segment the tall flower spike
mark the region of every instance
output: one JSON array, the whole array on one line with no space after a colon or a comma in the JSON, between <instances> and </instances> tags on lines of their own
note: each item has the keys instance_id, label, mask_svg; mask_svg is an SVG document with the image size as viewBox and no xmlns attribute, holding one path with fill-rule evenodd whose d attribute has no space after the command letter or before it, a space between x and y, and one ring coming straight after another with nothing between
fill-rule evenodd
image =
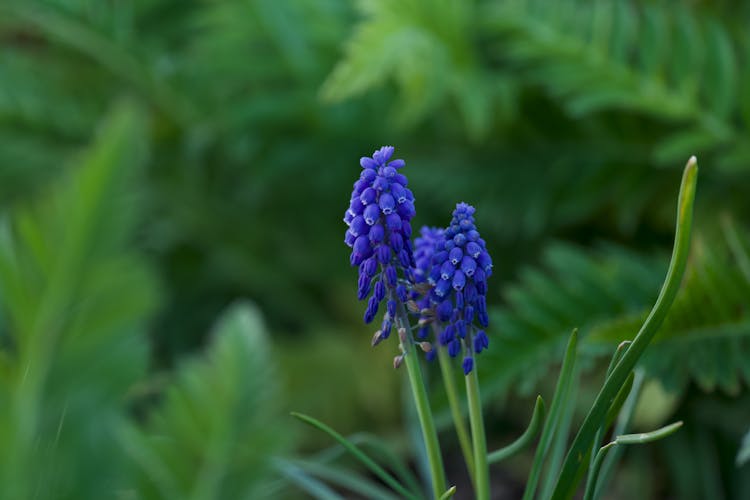
<instances>
[{"instance_id":1,"label":"tall flower spike","mask_svg":"<svg viewBox=\"0 0 750 500\"><path fill-rule=\"evenodd\" d=\"M359 300L369 299L364 318L365 323L370 323L375 318L380 303L387 297L389 301L375 344L390 335L396 308L394 297L403 302L407 300L405 288L399 282L400 277L406 278L410 276L410 268L415 265L411 240L411 220L415 214L414 196L407 187L407 178L397 171L406 166L403 159L390 160L395 148L391 146L384 146L374 152L372 156L359 159L362 170L359 178L354 184L349 206L343 218L348 227L345 236L345 242L352 250L350 257L351 266L359 266L358 293Z\"/></svg>"},{"instance_id":2,"label":"tall flower spike","mask_svg":"<svg viewBox=\"0 0 750 500\"><path fill-rule=\"evenodd\" d=\"M486 249L486 245L476 228L474 218L475 208L465 203L458 203L453 213L453 217L449 226L443 233L444 239L436 245L429 278L434 287L431 292L431 302L435 305L438 318L444 325L444 329L438 340L443 346L447 346L450 355L456 358L463 350L465 357L462 365L465 374L470 373L474 366L473 355L478 354L489 346L489 341L483 329L488 326L489 320L486 304L487 279L492 275L492 261ZM482 328L478 328L475 323L479 324Z\"/></svg>"}]
</instances>

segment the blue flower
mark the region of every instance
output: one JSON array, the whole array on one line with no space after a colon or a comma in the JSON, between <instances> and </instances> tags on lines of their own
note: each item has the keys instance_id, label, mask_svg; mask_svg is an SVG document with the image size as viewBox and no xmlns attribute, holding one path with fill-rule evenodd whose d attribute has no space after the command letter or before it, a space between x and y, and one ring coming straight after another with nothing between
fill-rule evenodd
<instances>
[{"instance_id":1,"label":"blue flower","mask_svg":"<svg viewBox=\"0 0 750 500\"><path fill-rule=\"evenodd\" d=\"M367 324L374 320L380 304L387 296L389 301L381 329L373 340L374 345L390 335L395 309L394 297L403 302L407 299L406 288L399 281L399 277L410 278L410 270L415 264L411 240L411 219L415 216L414 196L407 186L407 178L398 171L406 165L403 159L390 160L395 148L391 146L384 146L374 152L373 156L359 159L362 170L359 179L354 184L349 206L343 218L348 227L345 236L345 242L351 249L350 262L352 266L359 266L358 293L359 301L369 297L364 319Z\"/></svg>"},{"instance_id":2,"label":"blue flower","mask_svg":"<svg viewBox=\"0 0 750 500\"><path fill-rule=\"evenodd\" d=\"M429 276L429 282L434 285L429 297L435 308L436 317L445 326L438 340L442 346L447 346L450 355L455 358L463 351L465 355L463 366L465 374L470 373L474 365L472 356L489 347L489 340L483 329L477 327L476 323L483 328L488 327L489 321L486 304L487 280L492 275L492 261L486 249L486 245L476 229L474 218L475 208L465 203L458 203L453 213L452 221L443 233L443 239L435 244Z\"/></svg>"}]
</instances>

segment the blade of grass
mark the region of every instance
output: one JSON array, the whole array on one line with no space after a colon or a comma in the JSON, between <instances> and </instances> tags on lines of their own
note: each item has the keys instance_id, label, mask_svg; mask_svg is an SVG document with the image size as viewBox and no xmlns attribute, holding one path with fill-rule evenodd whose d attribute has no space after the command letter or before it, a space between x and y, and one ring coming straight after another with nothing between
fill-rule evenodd
<instances>
[{"instance_id":1,"label":"blade of grass","mask_svg":"<svg viewBox=\"0 0 750 500\"><path fill-rule=\"evenodd\" d=\"M474 486L476 485L475 476L475 469L472 451L471 441L462 412L455 380L453 376L453 372L451 360L445 348L437 345L438 358L445 389L454 425L460 446L471 481ZM439 332L435 331L435 338L439 338Z\"/></svg>"},{"instance_id":2,"label":"blade of grass","mask_svg":"<svg viewBox=\"0 0 750 500\"><path fill-rule=\"evenodd\" d=\"M630 346L605 382L583 423L569 451L552 497L555 500L564 500L572 497L584 470L584 459L590 452L594 437L616 395L661 325L669 310L679 289L685 269L689 252L697 174L697 160L692 156L685 167L678 201L677 220L674 249L665 281L653 309Z\"/></svg>"},{"instance_id":3,"label":"blade of grass","mask_svg":"<svg viewBox=\"0 0 750 500\"><path fill-rule=\"evenodd\" d=\"M549 416L546 421L537 448L524 495L522 500L530 500L534 498L539 478L547 451L555 432L555 427L565 403L565 397L571 382L577 354L577 330L574 328L568 343L560 374L551 404Z\"/></svg>"},{"instance_id":4,"label":"blade of grass","mask_svg":"<svg viewBox=\"0 0 750 500\"><path fill-rule=\"evenodd\" d=\"M456 486L452 486L442 495L441 496L439 500L446 500L453 497L455 495L456 491Z\"/></svg>"},{"instance_id":5,"label":"blade of grass","mask_svg":"<svg viewBox=\"0 0 750 500\"><path fill-rule=\"evenodd\" d=\"M512 443L502 448L488 454L488 463L493 464L514 456L532 443L534 439L540 432L544 423L546 409L544 402L541 396L537 397L530 423L524 433Z\"/></svg>"},{"instance_id":6,"label":"blade of grass","mask_svg":"<svg viewBox=\"0 0 750 500\"><path fill-rule=\"evenodd\" d=\"M629 434L617 436L615 440L600 448L595 457L592 467L592 473L588 478L584 500L593 500L596 490L596 486L600 469L608 452L617 445L646 444L667 437L677 431L683 424L682 420L664 427L648 433Z\"/></svg>"},{"instance_id":7,"label":"blade of grass","mask_svg":"<svg viewBox=\"0 0 750 500\"><path fill-rule=\"evenodd\" d=\"M378 500L395 500L400 498L383 488L373 482L349 469L345 469L306 460L282 460L283 463L290 464L313 476L326 481L331 484L348 490L363 497Z\"/></svg>"},{"instance_id":8,"label":"blade of grass","mask_svg":"<svg viewBox=\"0 0 750 500\"><path fill-rule=\"evenodd\" d=\"M633 417L644 381L645 377L642 369L636 369L634 372L634 378L632 388L618 417L614 428L613 435L617 436L625 433ZM599 498L607 484L611 474L615 467L623 451L623 447L618 447L608 454L603 464L597 483L594 499Z\"/></svg>"},{"instance_id":9,"label":"blade of grass","mask_svg":"<svg viewBox=\"0 0 750 500\"><path fill-rule=\"evenodd\" d=\"M393 489L406 498L415 499L416 495L409 491L403 486L390 474L365 454L357 447L343 436L325 424L310 416L292 411L291 415L316 428L324 432L336 440L373 473Z\"/></svg>"}]
</instances>

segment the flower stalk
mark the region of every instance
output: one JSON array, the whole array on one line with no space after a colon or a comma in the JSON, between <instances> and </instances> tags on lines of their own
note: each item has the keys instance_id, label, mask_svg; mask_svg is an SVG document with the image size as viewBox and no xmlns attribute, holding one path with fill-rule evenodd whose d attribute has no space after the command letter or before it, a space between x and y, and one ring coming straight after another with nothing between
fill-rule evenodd
<instances>
[{"instance_id":1,"label":"flower stalk","mask_svg":"<svg viewBox=\"0 0 750 500\"><path fill-rule=\"evenodd\" d=\"M477 500L489 500L490 496L489 475L489 468L487 458L487 450L478 380L477 367L476 366L465 376L467 393L469 404L469 413L474 454L475 476L475 491Z\"/></svg>"},{"instance_id":2,"label":"flower stalk","mask_svg":"<svg viewBox=\"0 0 750 500\"><path fill-rule=\"evenodd\" d=\"M402 302L398 301L396 310L397 314L396 320L399 333L400 347L403 354L403 361L406 366L423 438L425 443L431 476L431 484L434 498L440 498L446 490L446 481L442 457L436 429L419 362L412 335L407 312Z\"/></svg>"}]
</instances>

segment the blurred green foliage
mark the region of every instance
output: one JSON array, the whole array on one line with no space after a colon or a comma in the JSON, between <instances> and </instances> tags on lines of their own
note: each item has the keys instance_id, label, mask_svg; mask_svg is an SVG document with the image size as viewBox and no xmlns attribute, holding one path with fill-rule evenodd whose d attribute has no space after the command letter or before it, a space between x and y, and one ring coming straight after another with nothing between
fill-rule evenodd
<instances>
[{"instance_id":1,"label":"blurred green foliage","mask_svg":"<svg viewBox=\"0 0 750 500\"><path fill-rule=\"evenodd\" d=\"M750 8L745 2L474 0L287 0L139 0L3 0L0 4L0 202L3 212L0 264L0 443L0 473L9 495L81 498L137 487L146 496L237 495L275 486L234 482L234 468L216 485L214 471L192 455L199 450L240 468L257 462L244 449L225 449L221 440L254 440L251 424L273 415L272 402L284 388L297 408L350 430L386 426L398 418L399 398L387 346L371 354L346 257L341 219L360 156L387 142L398 146L417 199L417 224L444 225L455 201L471 201L499 271L489 289L495 327L481 380L497 396L540 385L559 360L570 327L580 326L590 368L620 340L631 337L654 298L666 266L678 172L690 154L697 154L702 164L695 243L683 291L644 367L675 396L689 436L692 422L712 426L712 433L689 442L721 456L704 484L718 484L720 496L732 497L744 491L734 459L747 425L750 200L745 187L750 179ZM207 335L220 313L240 296L258 304L275 335L270 354L258 357L262 336L238 334L251 312L230 312L213 338ZM278 387L263 404L244 393L262 370L265 357L280 362ZM186 424L184 405L200 408L205 400L247 420L220 422L201 412ZM352 409L321 396L321 387L333 387ZM690 464L670 469L674 483L695 473ZM207 342L207 360L184 364L182 356L197 356ZM702 400L715 418L691 418ZM117 446L114 436L125 436L138 450ZM222 391L209 391L196 377L212 381ZM679 492L698 496L702 490L688 487ZM732 401L746 412L726 412ZM129 99L112 112L114 101Z\"/></svg>"}]
</instances>

